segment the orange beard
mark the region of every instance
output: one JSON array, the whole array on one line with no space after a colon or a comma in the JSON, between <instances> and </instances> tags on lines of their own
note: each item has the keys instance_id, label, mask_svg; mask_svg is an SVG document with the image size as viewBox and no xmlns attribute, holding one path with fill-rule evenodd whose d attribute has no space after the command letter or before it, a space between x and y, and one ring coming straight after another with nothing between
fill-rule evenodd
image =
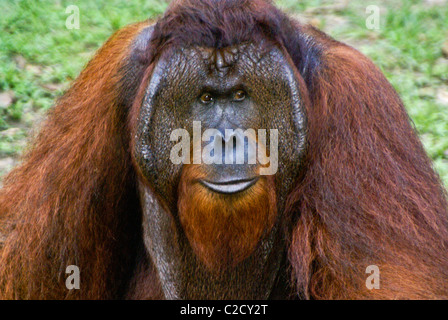
<instances>
[{"instance_id":1,"label":"orange beard","mask_svg":"<svg viewBox=\"0 0 448 320\"><path fill-rule=\"evenodd\" d=\"M196 180L207 176L199 165L185 165L183 169L180 184L178 205L180 221L191 246L197 256L210 270L219 271L229 267L233 267L249 256L256 248L263 236L267 234L273 226L277 211L276 206L275 188L273 176L261 176L255 185L246 190L239 193L229 195L213 192L202 185Z\"/></svg>"}]
</instances>

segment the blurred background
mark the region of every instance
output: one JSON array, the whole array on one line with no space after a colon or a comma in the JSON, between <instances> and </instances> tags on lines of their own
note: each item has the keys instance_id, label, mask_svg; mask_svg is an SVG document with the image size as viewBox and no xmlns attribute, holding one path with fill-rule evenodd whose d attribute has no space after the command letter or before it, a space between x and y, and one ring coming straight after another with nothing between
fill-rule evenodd
<instances>
[{"instance_id":1,"label":"blurred background","mask_svg":"<svg viewBox=\"0 0 448 320\"><path fill-rule=\"evenodd\" d=\"M156 17L166 10L169 1L147 0L0 0L0 179L20 161L20 157L48 110L70 85L96 51L114 31L130 23ZM323 30L338 40L348 43L370 57L382 70L401 96L427 150L444 182L448 187L448 0L341 0L337 1L313 0L277 0L277 4L291 15L304 22L309 23ZM66 27L73 26L73 11L66 9L73 5L79 9L79 29Z\"/></svg>"}]
</instances>

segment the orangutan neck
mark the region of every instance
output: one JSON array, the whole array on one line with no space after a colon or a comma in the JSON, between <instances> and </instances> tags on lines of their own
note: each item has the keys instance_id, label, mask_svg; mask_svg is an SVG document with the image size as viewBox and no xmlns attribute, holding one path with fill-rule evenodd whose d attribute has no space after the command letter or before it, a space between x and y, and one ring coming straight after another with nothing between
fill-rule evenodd
<instances>
[{"instance_id":1,"label":"orangutan neck","mask_svg":"<svg viewBox=\"0 0 448 320\"><path fill-rule=\"evenodd\" d=\"M280 242L276 226L272 228L268 235L261 240L259 245L249 257L234 267L215 272L206 267L197 257L193 251L176 217L167 210L162 207L150 189L150 188L140 183L140 195L143 212L143 235L145 246L155 267L165 298L170 299L268 299L274 287L284 251Z\"/></svg>"}]
</instances>

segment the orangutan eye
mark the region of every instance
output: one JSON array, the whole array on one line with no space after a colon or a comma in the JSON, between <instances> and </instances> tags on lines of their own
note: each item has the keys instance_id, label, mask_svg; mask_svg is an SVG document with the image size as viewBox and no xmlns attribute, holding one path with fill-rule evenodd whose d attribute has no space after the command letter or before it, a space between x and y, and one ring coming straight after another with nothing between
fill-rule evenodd
<instances>
[{"instance_id":1,"label":"orangutan eye","mask_svg":"<svg viewBox=\"0 0 448 320\"><path fill-rule=\"evenodd\" d=\"M201 102L205 104L208 104L212 102L213 100L213 96L209 93L204 93L200 98Z\"/></svg>"},{"instance_id":2,"label":"orangutan eye","mask_svg":"<svg viewBox=\"0 0 448 320\"><path fill-rule=\"evenodd\" d=\"M234 100L237 101L241 101L245 99L246 97L246 92L242 90L239 90L235 92L234 96Z\"/></svg>"}]
</instances>

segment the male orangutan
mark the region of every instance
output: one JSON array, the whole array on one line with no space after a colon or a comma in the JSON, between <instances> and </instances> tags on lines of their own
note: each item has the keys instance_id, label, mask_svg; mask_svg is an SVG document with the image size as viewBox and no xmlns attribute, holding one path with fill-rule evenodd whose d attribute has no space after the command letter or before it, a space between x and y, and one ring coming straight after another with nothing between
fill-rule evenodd
<instances>
[{"instance_id":1,"label":"male orangutan","mask_svg":"<svg viewBox=\"0 0 448 320\"><path fill-rule=\"evenodd\" d=\"M59 100L20 165L6 177L0 197L1 232L7 236L0 257L0 297L4 299L265 299L269 298L354 299L448 298L448 222L446 194L396 92L372 62L353 48L336 41L312 27L295 22L266 0L186 0L173 2L157 23L144 22L121 29L103 46L74 83L71 89ZM223 134L213 139L229 140L223 133L229 129L265 129L278 131L278 170L272 175L259 174L266 166L260 162L239 164L194 162L174 163L170 156L177 141L170 138L175 129L185 129L191 136L194 122L200 122L202 130L215 129ZM80 290L66 288L66 267L74 264L80 269ZM379 289L366 287L366 268L377 265L380 278ZM267 154L277 152L266 147Z\"/></svg>"}]
</instances>

